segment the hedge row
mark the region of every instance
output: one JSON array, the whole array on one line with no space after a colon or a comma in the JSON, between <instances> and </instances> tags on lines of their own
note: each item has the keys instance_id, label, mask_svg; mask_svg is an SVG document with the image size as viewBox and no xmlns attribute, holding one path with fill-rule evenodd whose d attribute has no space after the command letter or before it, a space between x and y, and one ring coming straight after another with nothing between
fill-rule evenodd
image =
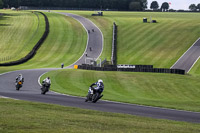
<instances>
[{"instance_id":1,"label":"hedge row","mask_svg":"<svg viewBox=\"0 0 200 133\"><path fill-rule=\"evenodd\" d=\"M91 65L82 64L84 65L79 65L78 68L79 69L91 70L102 71L120 71L135 72L145 72L160 73L165 73L180 74L184 75L185 74L185 70L178 69L174 69L158 68L153 68L153 66L151 65L136 65L136 67L134 68L117 68L117 66L109 66L99 67L95 67Z\"/></svg>"},{"instance_id":2,"label":"hedge row","mask_svg":"<svg viewBox=\"0 0 200 133\"><path fill-rule=\"evenodd\" d=\"M45 20L46 28L45 26L45 31L43 35L37 43L29 53L24 57L16 61L14 61L6 63L1 63L0 66L9 66L18 65L26 62L32 58L33 58L37 51L43 43L47 37L49 33L49 22L47 17L44 13L40 12L38 13L40 13L44 16Z\"/></svg>"}]
</instances>

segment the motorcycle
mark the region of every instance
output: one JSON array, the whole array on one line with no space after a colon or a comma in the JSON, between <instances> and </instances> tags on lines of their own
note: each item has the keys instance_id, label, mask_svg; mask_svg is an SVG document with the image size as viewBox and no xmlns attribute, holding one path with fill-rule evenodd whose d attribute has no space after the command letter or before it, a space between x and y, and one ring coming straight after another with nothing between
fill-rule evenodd
<instances>
[{"instance_id":1,"label":"motorcycle","mask_svg":"<svg viewBox=\"0 0 200 133\"><path fill-rule=\"evenodd\" d=\"M86 102L90 101L94 103L95 103L104 96L100 94L104 91L101 89L96 90L92 87L89 87L88 94L86 97L85 103Z\"/></svg>"},{"instance_id":2,"label":"motorcycle","mask_svg":"<svg viewBox=\"0 0 200 133\"><path fill-rule=\"evenodd\" d=\"M51 85L45 82L44 84L44 82L42 83L41 94L45 95L47 91L48 93L50 86Z\"/></svg>"},{"instance_id":3,"label":"motorcycle","mask_svg":"<svg viewBox=\"0 0 200 133\"><path fill-rule=\"evenodd\" d=\"M19 91L22 86L22 85L24 81L24 79L23 79L19 81L16 80L16 90L18 90Z\"/></svg>"}]
</instances>

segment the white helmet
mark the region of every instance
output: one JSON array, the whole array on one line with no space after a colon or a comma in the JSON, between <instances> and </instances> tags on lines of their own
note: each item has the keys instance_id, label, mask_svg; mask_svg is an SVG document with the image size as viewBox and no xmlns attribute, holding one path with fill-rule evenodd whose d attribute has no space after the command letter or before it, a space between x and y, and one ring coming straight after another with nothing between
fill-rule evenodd
<instances>
[{"instance_id":1,"label":"white helmet","mask_svg":"<svg viewBox=\"0 0 200 133\"><path fill-rule=\"evenodd\" d=\"M102 82L103 84L103 80L99 79L98 81L99 83Z\"/></svg>"}]
</instances>

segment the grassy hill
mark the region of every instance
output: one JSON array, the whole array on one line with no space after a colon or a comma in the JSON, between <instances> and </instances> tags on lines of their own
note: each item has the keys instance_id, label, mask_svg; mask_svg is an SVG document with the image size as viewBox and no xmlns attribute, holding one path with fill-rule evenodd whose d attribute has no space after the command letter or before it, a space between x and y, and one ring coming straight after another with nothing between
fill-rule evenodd
<instances>
[{"instance_id":1,"label":"grassy hill","mask_svg":"<svg viewBox=\"0 0 200 133\"><path fill-rule=\"evenodd\" d=\"M111 54L112 30L112 23L115 21L119 28L118 37L118 64L151 64L157 67L170 67L192 44L199 36L199 14L173 13L151 13L129 12L104 12L104 17L92 17L91 14L95 12L66 11L69 12L79 14L91 19L103 32L105 41L104 48L101 58L107 58L109 61ZM105 86L104 99L133 103L172 108L199 111L200 99L199 69L200 63L198 62L192 70L190 75L175 75L163 74L141 73L102 72L75 70L69 70L55 71L48 73L43 77L50 76L52 80L52 89L56 91L73 95L85 96L89 85L100 78L104 80ZM0 108L1 115L0 124L0 131L11 132L25 132L29 131L36 132L75 132L92 131L102 132L102 130L106 132L150 132L199 132L199 124L192 124L161 120L153 120L148 118L138 117L127 115L97 112L95 111L87 111L78 109L23 102L19 101L1 100L0 104L2 108ZM49 36L40 49L35 57L28 62L19 66L9 67L0 67L0 73L11 70L35 68L54 67L59 67L62 62L69 65L79 58L82 54L85 48L87 36L83 28L78 22L71 18L62 15L51 13L46 13L50 22L50 32ZM143 23L142 21L143 17L151 17L159 22L157 24ZM94 126L89 125L97 121L101 123ZM49 127L44 129L41 126ZM5 19L4 23L9 21ZM17 121L20 119L26 121Z\"/></svg>"},{"instance_id":2,"label":"grassy hill","mask_svg":"<svg viewBox=\"0 0 200 133\"><path fill-rule=\"evenodd\" d=\"M111 52L112 32L112 25L114 21L118 26L118 42L117 51L118 64L149 64L158 67L170 68L190 46L199 38L200 34L200 25L199 20L200 14L196 13L169 13L161 12L163 13L153 12L105 12L103 17L96 17L91 16L92 12L66 11L79 14L90 19L103 31L105 42L104 50L102 56L102 58L110 59ZM150 21L150 15L154 21L155 19L159 23L143 23L143 18L148 18L148 22Z\"/></svg>"},{"instance_id":3,"label":"grassy hill","mask_svg":"<svg viewBox=\"0 0 200 133\"><path fill-rule=\"evenodd\" d=\"M86 32L80 23L73 19L69 17L63 15L52 13L46 13L50 23L50 32L48 37L42 46L38 51L36 56L28 62L20 66L25 66L27 68L39 68L60 67L61 63L64 63L66 67L67 66L70 65L80 58L80 57L83 53L86 47L87 41L87 36Z\"/></svg>"},{"instance_id":4,"label":"grassy hill","mask_svg":"<svg viewBox=\"0 0 200 133\"><path fill-rule=\"evenodd\" d=\"M48 37L38 51L34 58L27 62L23 64L17 66L9 67L1 67L0 73L1 72L2 72L19 69L43 68L56 67L60 67L61 63L64 63L66 67L67 66L70 65L80 58L80 57L83 53L86 47L87 41L87 35L85 30L80 23L73 19L69 17L63 15L51 13L45 13L47 16L49 20L50 26L50 32ZM23 43L21 43L15 47L16 51L21 51L20 53L25 51L26 49L23 49ZM42 32L44 25L41 25L38 30L39 34L40 34L44 33ZM9 12L5 11L5 13L10 14L12 14L9 16L14 16L15 12ZM22 41L24 37L25 39L27 34L30 36L30 34L26 33L26 32L22 35ZM5 37L2 39L11 41L15 41L10 38ZM16 12L22 16L23 16L25 12ZM5 19L3 23L9 23L9 20ZM21 20L21 25L26 25L27 22L23 23ZM33 40L36 42L40 39L34 38ZM7 31L8 26L3 29ZM2 47L0 49L1 52L5 49L1 49ZM13 56L17 54L13 52ZM16 30L17 32L21 32L17 29ZM10 51L14 51L13 49L10 49ZM4 34L4 32L0 32L0 33ZM0 45L3 45L3 43L0 43ZM10 55L8 52L6 54ZM30 50L28 48L27 51ZM18 53L18 54L22 56L22 55ZM14 32L13 30L10 31ZM38 33L37 36L39 36ZM32 20L31 18L30 21ZM2 27L1 25L0 28Z\"/></svg>"},{"instance_id":5,"label":"grassy hill","mask_svg":"<svg viewBox=\"0 0 200 133\"><path fill-rule=\"evenodd\" d=\"M36 12L34 13L30 12L20 11L19 12L15 11L1 10L2 16L0 16L0 41L1 39L0 46L0 63L13 61L18 60L22 58L28 54L38 41L41 37L44 32L45 28L44 26L45 26L44 18L41 14Z\"/></svg>"},{"instance_id":6,"label":"grassy hill","mask_svg":"<svg viewBox=\"0 0 200 133\"><path fill-rule=\"evenodd\" d=\"M200 29L198 28L200 25L198 18L200 14L192 13L153 13L131 12L105 12L103 17L93 17L90 15L94 12L86 12L68 11L70 12L78 14L88 18L98 25L105 35L104 36L105 41L104 48L106 49L103 53L102 57L105 57L110 54L106 48L110 47L111 36L110 29L112 32L112 24L115 20L119 27L118 34L118 63L125 64L123 63L132 64L151 64L157 67L164 67L169 68L199 37L200 33ZM200 103L199 94L200 96L200 85L198 82L200 78L198 68L200 63L198 63L191 72L192 75L186 75L156 74L148 73L135 73L113 72L78 71L64 70L63 71L51 72L43 76L48 76L52 77L53 84L52 89L59 92L73 95L84 96L87 92L88 87L91 83L95 82L100 78L104 80L105 84L105 95L104 99L125 102L147 105L195 111L200 111L199 107ZM152 15L152 19L156 19L159 23L143 23L143 17L148 17Z\"/></svg>"}]
</instances>

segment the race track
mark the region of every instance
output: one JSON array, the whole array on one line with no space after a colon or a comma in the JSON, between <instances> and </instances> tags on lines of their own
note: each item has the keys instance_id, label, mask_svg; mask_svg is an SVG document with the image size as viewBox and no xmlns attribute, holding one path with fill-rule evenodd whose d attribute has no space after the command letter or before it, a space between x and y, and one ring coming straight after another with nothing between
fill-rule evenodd
<instances>
[{"instance_id":1,"label":"race track","mask_svg":"<svg viewBox=\"0 0 200 133\"><path fill-rule=\"evenodd\" d=\"M135 115L150 117L154 118L165 119L190 122L200 123L200 113L196 112L181 111L175 110L158 108L154 107L142 106L132 104L128 104L106 101L99 101L96 103L84 102L84 98L64 95L52 92L49 92L45 95L41 95L40 87L38 82L38 78L44 73L53 70L58 70L56 69L36 69L34 70L23 70L6 73L0 75L0 96L8 97L16 99L31 101L63 105L64 106L68 106L81 108L108 112L112 112L128 114ZM86 31L94 29L94 32L88 33L88 42L86 50L87 53L90 58L98 58L102 52L103 46L103 36L100 30L89 20L80 16L64 13L60 13L62 14L70 16L76 19L85 27ZM23 87L20 91L15 91L15 77L20 73L24 75L25 81ZM84 53L83 56L76 62L70 66L71 68L75 64L84 63L86 57ZM90 52L90 46L93 49Z\"/></svg>"},{"instance_id":2,"label":"race track","mask_svg":"<svg viewBox=\"0 0 200 133\"><path fill-rule=\"evenodd\" d=\"M200 56L200 38L187 50L181 57L171 68L172 69L180 69L185 70L186 73L188 73L199 58Z\"/></svg>"}]
</instances>

